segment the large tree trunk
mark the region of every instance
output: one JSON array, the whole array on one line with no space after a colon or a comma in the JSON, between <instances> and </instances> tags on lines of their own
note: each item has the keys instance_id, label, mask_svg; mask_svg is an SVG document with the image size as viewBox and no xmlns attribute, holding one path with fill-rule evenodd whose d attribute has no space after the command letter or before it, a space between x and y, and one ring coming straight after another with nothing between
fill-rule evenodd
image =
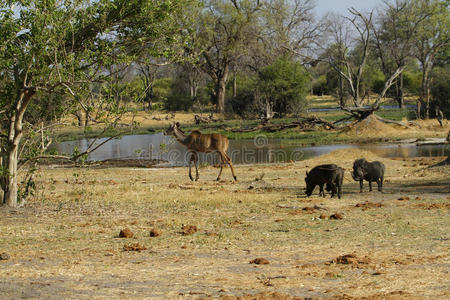
<instances>
[{"instance_id":1,"label":"large tree trunk","mask_svg":"<svg viewBox=\"0 0 450 300\"><path fill-rule=\"evenodd\" d=\"M428 78L429 76L428 71L425 66L425 69L423 70L422 83L422 101L421 101L423 104L422 109L425 111L422 111L423 115L423 116L425 119L429 119L429 90L428 83L429 79Z\"/></svg>"},{"instance_id":2,"label":"large tree trunk","mask_svg":"<svg viewBox=\"0 0 450 300\"><path fill-rule=\"evenodd\" d=\"M19 145L23 136L23 119L26 109L36 91L27 89L20 93L18 97L16 106L12 115L9 120L9 127L8 140L5 142L4 149L2 149L3 159L4 166L1 175L2 188L4 193L2 202L11 207L17 207L18 203L18 159L19 161L18 153Z\"/></svg>"},{"instance_id":3,"label":"large tree trunk","mask_svg":"<svg viewBox=\"0 0 450 300\"><path fill-rule=\"evenodd\" d=\"M346 105L346 99L344 97L344 81L342 77L340 75L339 78L339 87L338 91L339 97L339 102L341 107L345 107Z\"/></svg>"},{"instance_id":4,"label":"large tree trunk","mask_svg":"<svg viewBox=\"0 0 450 300\"><path fill-rule=\"evenodd\" d=\"M233 72L233 98L236 98L237 94L237 73L235 69Z\"/></svg>"},{"instance_id":5,"label":"large tree trunk","mask_svg":"<svg viewBox=\"0 0 450 300\"><path fill-rule=\"evenodd\" d=\"M83 120L83 116L82 109L78 109L75 113L75 115L78 121L78 125L79 127L83 127L84 124Z\"/></svg>"},{"instance_id":6,"label":"large tree trunk","mask_svg":"<svg viewBox=\"0 0 450 300\"><path fill-rule=\"evenodd\" d=\"M3 162L4 162L3 154L5 153L1 152L0 153L0 194L1 204L5 204L6 202L5 193L7 189L7 186L8 184L6 180L7 178L3 172L6 169Z\"/></svg>"},{"instance_id":7,"label":"large tree trunk","mask_svg":"<svg viewBox=\"0 0 450 300\"><path fill-rule=\"evenodd\" d=\"M425 119L429 119L430 115L430 96L431 92L430 89L430 85L431 77L430 79L431 70L432 66L431 65L430 60L423 60L425 61L421 61L422 65L422 91L421 100L423 104L422 108L423 110L422 112Z\"/></svg>"},{"instance_id":8,"label":"large tree trunk","mask_svg":"<svg viewBox=\"0 0 450 300\"><path fill-rule=\"evenodd\" d=\"M85 128L89 126L90 118L91 118L90 113L87 109L85 112L85 116L84 125Z\"/></svg>"},{"instance_id":9,"label":"large tree trunk","mask_svg":"<svg viewBox=\"0 0 450 300\"><path fill-rule=\"evenodd\" d=\"M225 109L225 101L226 85L228 74L228 72L227 67L222 74L222 76L218 77L216 85L216 90L217 108L217 112L220 113L224 113Z\"/></svg>"},{"instance_id":10,"label":"large tree trunk","mask_svg":"<svg viewBox=\"0 0 450 300\"><path fill-rule=\"evenodd\" d=\"M396 81L395 99L398 105L398 108L404 108L404 87L403 89L404 84L403 77L403 73L399 75L399 78L397 82Z\"/></svg>"},{"instance_id":11,"label":"large tree trunk","mask_svg":"<svg viewBox=\"0 0 450 300\"><path fill-rule=\"evenodd\" d=\"M9 176L5 178L5 186L6 190L4 193L4 202L7 206L14 207L18 206L18 185L17 176L18 154L18 145L12 145L11 149L9 149L7 166L8 170L6 175Z\"/></svg>"}]
</instances>

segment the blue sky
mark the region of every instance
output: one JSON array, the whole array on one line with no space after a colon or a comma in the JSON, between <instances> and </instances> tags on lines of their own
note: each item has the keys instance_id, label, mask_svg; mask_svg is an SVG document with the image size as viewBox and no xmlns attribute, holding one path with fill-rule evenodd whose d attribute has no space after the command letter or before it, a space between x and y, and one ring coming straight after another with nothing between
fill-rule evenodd
<instances>
[{"instance_id":1,"label":"blue sky","mask_svg":"<svg viewBox=\"0 0 450 300\"><path fill-rule=\"evenodd\" d=\"M348 15L348 8L353 7L358 10L363 11L370 11L370 10L383 5L383 0L316 0L317 5L316 8L316 12L318 16L322 16L324 14L328 12L334 12L339 14Z\"/></svg>"}]
</instances>

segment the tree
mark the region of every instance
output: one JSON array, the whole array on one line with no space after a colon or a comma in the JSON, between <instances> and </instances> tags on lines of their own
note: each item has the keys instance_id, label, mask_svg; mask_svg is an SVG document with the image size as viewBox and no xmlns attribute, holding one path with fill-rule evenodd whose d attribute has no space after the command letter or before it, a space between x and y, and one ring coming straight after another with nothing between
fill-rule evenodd
<instances>
[{"instance_id":1,"label":"tree","mask_svg":"<svg viewBox=\"0 0 450 300\"><path fill-rule=\"evenodd\" d=\"M346 84L346 88L353 101L353 107L345 106L340 105L342 109L350 113L359 120L365 119L369 115L379 108L380 103L386 92L391 86L396 78L402 73L405 66L401 66L396 69L389 78L386 79L384 86L375 101L368 107L363 106L364 100L368 95L368 91L362 92L367 82L366 77L372 72L366 72L369 65L371 44L372 20L372 12L366 16L353 8L348 11L354 16L350 18L345 18L352 26L355 31L355 39L347 45L340 43L331 46L331 50L327 49L319 60L328 62L330 65L339 75ZM333 53L333 47L338 49L337 53ZM345 42L347 40L340 37L339 41ZM337 37L348 35L347 33L337 35ZM335 21L331 25L339 26ZM339 33L341 31L334 30Z\"/></svg>"},{"instance_id":2,"label":"tree","mask_svg":"<svg viewBox=\"0 0 450 300\"><path fill-rule=\"evenodd\" d=\"M431 82L432 78L431 75L435 60L440 50L450 43L450 24L449 1L435 0L414 0L413 3L417 12L423 19L417 29L414 41L414 50L416 58L419 60L422 71L422 88L418 115L428 119L430 116Z\"/></svg>"},{"instance_id":3,"label":"tree","mask_svg":"<svg viewBox=\"0 0 450 300\"><path fill-rule=\"evenodd\" d=\"M22 143L23 136L28 133L24 124L29 108L36 107L49 95L75 95L76 84L90 82L92 78L93 69L115 64L110 55L112 51L129 55L137 55L140 48L153 49L154 53L161 52L169 57L171 48L166 46L177 41L176 36L182 33L177 27L176 14L182 11L183 1L176 2L164 1L133 1L117 0L87 1L4 1L0 3L0 111L2 111L0 133L0 184L4 202L9 206L18 206L18 177L19 153L26 143ZM61 101L54 105L67 105ZM57 97L54 99L65 99L65 97ZM166 43L154 43L161 40Z\"/></svg>"},{"instance_id":4,"label":"tree","mask_svg":"<svg viewBox=\"0 0 450 300\"><path fill-rule=\"evenodd\" d=\"M449 86L450 78L450 65L446 65L445 67L439 67L434 70L434 78L431 90L432 95L435 108L439 108L443 112L444 116L448 119L450 118L450 84Z\"/></svg>"},{"instance_id":5,"label":"tree","mask_svg":"<svg viewBox=\"0 0 450 300\"><path fill-rule=\"evenodd\" d=\"M263 11L264 27L262 33L266 50L266 55L268 55L269 64L274 61L277 57L284 56L290 56L296 53L301 53L305 54L314 48L319 42L324 29L324 23L315 21L313 11L316 3L312 0L269 0L264 2Z\"/></svg>"},{"instance_id":6,"label":"tree","mask_svg":"<svg viewBox=\"0 0 450 300\"><path fill-rule=\"evenodd\" d=\"M264 114L265 119L270 119L275 113L282 116L289 112L294 110L298 112L306 108L306 102L305 98L311 84L309 75L300 63L285 57L280 57L271 65L261 70L258 75L257 96L255 100L259 105L260 109Z\"/></svg>"},{"instance_id":7,"label":"tree","mask_svg":"<svg viewBox=\"0 0 450 300\"><path fill-rule=\"evenodd\" d=\"M375 47L380 63L382 69L386 77L390 77L397 68L406 65L408 58L412 57L413 44L417 28L424 19L424 17L416 13L412 2L408 0L395 0L393 4L385 0L385 7L380 13L377 26L373 26L374 40ZM394 99L397 101L399 108L403 108L404 104L404 90L403 73L401 73L395 81Z\"/></svg>"},{"instance_id":8,"label":"tree","mask_svg":"<svg viewBox=\"0 0 450 300\"><path fill-rule=\"evenodd\" d=\"M331 61L337 68L332 69L329 73L337 73L337 93L339 100L340 107L346 106L345 91L345 80L343 76L341 76L340 72L336 72L336 69L341 70L345 70L346 66L346 58L348 54L350 45L350 29L347 24L340 16L331 14L330 17L330 22L329 27L333 41L329 48L326 55L329 56L329 62Z\"/></svg>"},{"instance_id":9,"label":"tree","mask_svg":"<svg viewBox=\"0 0 450 300\"><path fill-rule=\"evenodd\" d=\"M229 78L231 66L247 53L248 49L247 45L258 36L253 29L258 26L258 16L261 6L259 1L241 0L207 0L206 3L206 8L201 16L201 25L198 29L199 31L200 43L204 48L200 65L205 72L211 77L215 84L214 91L214 95L217 105L217 111L222 114L225 110L225 103L226 85Z\"/></svg>"}]
</instances>

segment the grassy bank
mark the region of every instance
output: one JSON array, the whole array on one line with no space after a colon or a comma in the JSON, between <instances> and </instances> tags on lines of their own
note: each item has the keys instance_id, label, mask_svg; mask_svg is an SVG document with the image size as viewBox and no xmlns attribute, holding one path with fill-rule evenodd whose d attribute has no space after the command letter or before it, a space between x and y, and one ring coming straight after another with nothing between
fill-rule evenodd
<instances>
[{"instance_id":1,"label":"grassy bank","mask_svg":"<svg viewBox=\"0 0 450 300\"><path fill-rule=\"evenodd\" d=\"M0 224L3 233L0 237L0 250L11 257L7 260L0 260L0 289L4 298L51 298L55 296L67 298L102 298L209 299L224 296L261 295L261 299L290 299L295 296L319 299L362 299L369 296L375 299L424 298L445 299L450 296L447 286L449 269L448 232L450 222L448 190L450 174L448 167L427 168L438 161L423 158L398 160L380 158L369 152L357 150L341 150L324 156L300 162L281 164L235 166L239 182L232 182L229 169L224 170L223 181L215 182L218 168L206 167L200 169L200 182L191 182L187 176L187 168L150 169L120 168L93 169L77 168L51 168L40 170L36 179L38 191L23 208L16 210L0 209ZM336 162L346 169L342 199L317 197L318 190L308 199L304 194L304 173L316 164ZM370 192L359 193L359 185L350 178L349 170L355 157L381 160L387 167L384 192ZM134 234L132 238L119 238L119 231L128 227ZM257 258L264 258L268 264L249 263ZM156 237L149 236L152 230L161 234ZM285 298L268 298L275 293ZM191 231L186 230L188 225L194 226Z\"/></svg>"},{"instance_id":2,"label":"grassy bank","mask_svg":"<svg viewBox=\"0 0 450 300\"><path fill-rule=\"evenodd\" d=\"M135 130L121 129L124 134L152 134L162 132L168 127L171 122L176 121L181 123L183 129L187 132L194 130L199 130L204 133L211 133L216 132L224 135L231 139L252 139L258 136L263 135L269 138L290 140L290 142L302 145L315 145L339 143L343 142L350 143L364 143L394 141L398 140L411 138L422 139L433 137L445 137L450 127L447 125L441 128L435 120L425 121L417 121L420 127L414 127L409 129L398 126L392 126L396 131L370 133L367 135L362 134L358 135L347 134L342 129L330 130L326 130L319 128L308 130L303 130L298 128L294 128L273 132L258 130L250 132L234 132L230 130L233 128L251 128L260 124L255 120L232 120L220 121L209 124L203 124L197 125L193 123L193 114L182 113L184 114L177 114L173 120L154 122L149 123L144 121ZM101 128L93 127L86 131L83 131L73 126L63 128L55 133L55 139L59 141L75 140L84 138L107 137L117 134L119 131L115 129L103 132ZM405 112L398 113L395 111L388 111L383 117L395 120L404 119L401 115ZM343 117L343 115L330 113L325 115L316 114L317 116L330 121L337 120ZM289 123L296 120L292 118L274 119L271 124Z\"/></svg>"},{"instance_id":3,"label":"grassy bank","mask_svg":"<svg viewBox=\"0 0 450 300\"><path fill-rule=\"evenodd\" d=\"M239 119L218 121L208 124L194 125L194 113L176 112L174 119L170 114L163 112L149 112L138 111L126 113L122 122L128 124L134 121L139 125L133 130L126 129L113 129L103 132L103 127L99 125L94 125L85 131L73 125L60 128L55 133L56 140L60 141L73 140L84 138L90 138L99 136L104 137L113 136L121 130L127 134L149 134L161 132L167 128L172 122L180 122L184 131L199 130L205 133L218 132L232 139L252 139L262 134L269 138L284 139L300 145L313 145L341 143L393 141L410 138L444 137L450 127L440 128L437 121L419 121L420 127L407 130L398 126L395 131L373 133L366 135L362 134L356 135L347 134L340 129L334 130L324 130L319 127L308 130L296 128L272 132L260 130L249 132L234 132L230 129L243 128L251 128L260 124L258 120L245 120ZM380 109L376 114L385 119L400 121L410 119L414 113L407 109ZM316 116L330 122L334 122L347 116L345 112L338 110L311 112L304 116ZM336 101L331 97L312 97L310 108L325 108L336 107ZM291 123L297 119L286 117L271 120L271 124ZM73 119L67 118L64 123L69 124L75 123ZM411 104L412 99L408 99L406 104ZM388 105L395 104L388 101Z\"/></svg>"}]
</instances>

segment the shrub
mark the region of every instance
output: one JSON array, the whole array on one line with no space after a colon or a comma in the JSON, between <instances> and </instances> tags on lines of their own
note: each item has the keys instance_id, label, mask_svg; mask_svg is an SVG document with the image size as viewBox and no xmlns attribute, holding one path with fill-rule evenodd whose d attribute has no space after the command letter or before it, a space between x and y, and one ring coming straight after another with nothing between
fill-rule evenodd
<instances>
[{"instance_id":1,"label":"shrub","mask_svg":"<svg viewBox=\"0 0 450 300\"><path fill-rule=\"evenodd\" d=\"M283 57L282 57L275 60L273 64L261 70L258 75L258 88L262 96L273 105L273 109L280 117L291 111L291 107L299 107L301 103L306 101L305 97L311 86L311 80L309 75L303 66L299 62Z\"/></svg>"}]
</instances>

